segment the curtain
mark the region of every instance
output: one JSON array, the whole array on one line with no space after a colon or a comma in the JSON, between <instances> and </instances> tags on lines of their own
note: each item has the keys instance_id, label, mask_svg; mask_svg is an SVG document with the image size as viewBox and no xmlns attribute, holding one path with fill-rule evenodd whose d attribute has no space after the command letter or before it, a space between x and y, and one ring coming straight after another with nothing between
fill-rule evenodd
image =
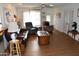
<instances>
[{"instance_id":1,"label":"curtain","mask_svg":"<svg viewBox=\"0 0 79 59\"><path fill-rule=\"evenodd\" d=\"M40 11L35 11L37 10L33 11L35 10L29 10L31 11L27 11L23 12L23 23L25 27L25 22L32 22L33 26L37 26L40 25L41 21L40 16Z\"/></svg>"}]
</instances>

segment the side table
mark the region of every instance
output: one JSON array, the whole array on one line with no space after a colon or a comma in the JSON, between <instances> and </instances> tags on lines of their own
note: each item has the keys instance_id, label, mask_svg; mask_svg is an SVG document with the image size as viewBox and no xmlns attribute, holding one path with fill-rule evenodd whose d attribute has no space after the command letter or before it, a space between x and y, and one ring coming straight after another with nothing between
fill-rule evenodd
<instances>
[{"instance_id":1,"label":"side table","mask_svg":"<svg viewBox=\"0 0 79 59\"><path fill-rule=\"evenodd\" d=\"M75 37L78 33L79 35L79 32L71 30L72 31L68 31L68 34L71 33L75 41Z\"/></svg>"}]
</instances>

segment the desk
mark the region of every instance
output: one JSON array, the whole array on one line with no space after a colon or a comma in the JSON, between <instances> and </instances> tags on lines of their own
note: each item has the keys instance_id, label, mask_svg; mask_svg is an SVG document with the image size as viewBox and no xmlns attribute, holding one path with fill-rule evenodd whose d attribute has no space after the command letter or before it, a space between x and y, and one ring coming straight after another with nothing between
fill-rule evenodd
<instances>
[{"instance_id":1,"label":"desk","mask_svg":"<svg viewBox=\"0 0 79 59\"><path fill-rule=\"evenodd\" d=\"M74 38L75 41L75 37L78 33L79 35L79 32L71 30L72 31L68 31L68 35L70 32Z\"/></svg>"},{"instance_id":2,"label":"desk","mask_svg":"<svg viewBox=\"0 0 79 59\"><path fill-rule=\"evenodd\" d=\"M50 40L49 33L46 31L39 31L37 32L38 38L38 43L41 45L45 45L49 44L49 38Z\"/></svg>"}]
</instances>

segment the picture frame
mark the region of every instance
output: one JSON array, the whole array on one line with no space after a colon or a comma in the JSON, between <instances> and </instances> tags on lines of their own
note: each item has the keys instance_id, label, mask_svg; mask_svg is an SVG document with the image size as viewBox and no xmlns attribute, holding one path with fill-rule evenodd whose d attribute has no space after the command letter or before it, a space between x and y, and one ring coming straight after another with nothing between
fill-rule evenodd
<instances>
[{"instance_id":1,"label":"picture frame","mask_svg":"<svg viewBox=\"0 0 79 59\"><path fill-rule=\"evenodd\" d=\"M60 19L61 17L61 13L59 11L58 16Z\"/></svg>"},{"instance_id":2,"label":"picture frame","mask_svg":"<svg viewBox=\"0 0 79 59\"><path fill-rule=\"evenodd\" d=\"M59 18L61 18L61 13L59 11L57 14L58 19Z\"/></svg>"},{"instance_id":3,"label":"picture frame","mask_svg":"<svg viewBox=\"0 0 79 59\"><path fill-rule=\"evenodd\" d=\"M79 7L77 10L77 17L79 17Z\"/></svg>"},{"instance_id":4,"label":"picture frame","mask_svg":"<svg viewBox=\"0 0 79 59\"><path fill-rule=\"evenodd\" d=\"M8 11L4 14L7 16L11 16L11 12L9 11Z\"/></svg>"}]
</instances>

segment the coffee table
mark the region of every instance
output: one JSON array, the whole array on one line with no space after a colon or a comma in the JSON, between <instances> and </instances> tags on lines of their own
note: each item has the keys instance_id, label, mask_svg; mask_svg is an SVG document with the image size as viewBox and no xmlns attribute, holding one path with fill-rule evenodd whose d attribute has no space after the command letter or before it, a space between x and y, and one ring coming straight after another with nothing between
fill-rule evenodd
<instances>
[{"instance_id":1,"label":"coffee table","mask_svg":"<svg viewBox=\"0 0 79 59\"><path fill-rule=\"evenodd\" d=\"M50 37L48 32L46 31L38 31L37 33L38 37L38 41L39 45L48 45L50 40Z\"/></svg>"}]
</instances>

